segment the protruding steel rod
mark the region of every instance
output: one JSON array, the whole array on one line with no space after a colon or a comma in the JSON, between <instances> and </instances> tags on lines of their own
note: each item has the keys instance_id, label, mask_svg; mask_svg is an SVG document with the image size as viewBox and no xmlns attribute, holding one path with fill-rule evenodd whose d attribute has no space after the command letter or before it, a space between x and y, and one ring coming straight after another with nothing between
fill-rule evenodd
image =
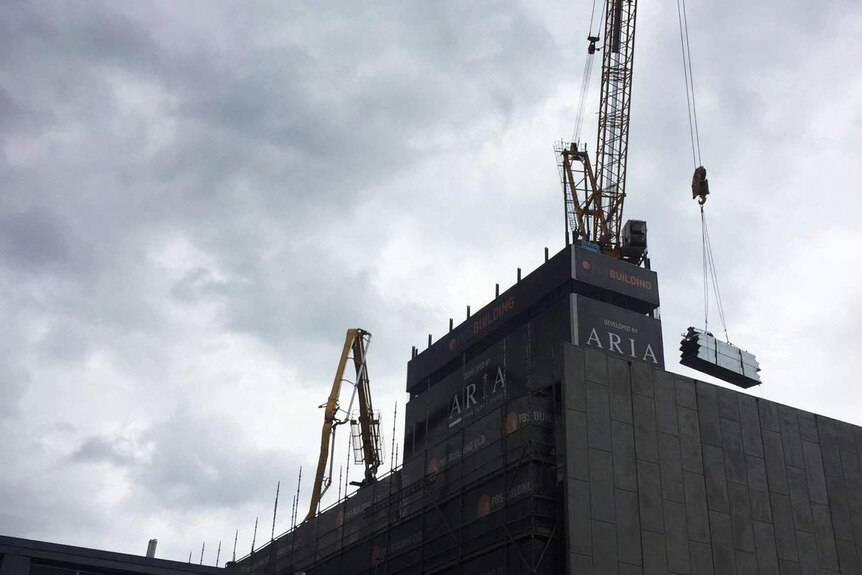
<instances>
[{"instance_id":1,"label":"protruding steel rod","mask_svg":"<svg viewBox=\"0 0 862 575\"><path fill-rule=\"evenodd\" d=\"M256 517L254 529L253 533L253 537L251 545L251 553L253 556L256 540L256 535L258 524L258 518Z\"/></svg>"},{"instance_id":2,"label":"protruding steel rod","mask_svg":"<svg viewBox=\"0 0 862 575\"><path fill-rule=\"evenodd\" d=\"M274 537L276 521L278 502L279 495L280 489L280 479L277 484L277 489L275 497L275 501L274 505L272 526L271 535L271 541L274 541Z\"/></svg>"},{"instance_id":3,"label":"protruding steel rod","mask_svg":"<svg viewBox=\"0 0 862 575\"><path fill-rule=\"evenodd\" d=\"M394 470L395 462L395 456L394 452L395 446L396 424L397 418L397 400L395 404L393 416L392 437L392 447L390 453L390 471ZM452 321L450 318L450 322Z\"/></svg>"},{"instance_id":4,"label":"protruding steel rod","mask_svg":"<svg viewBox=\"0 0 862 575\"><path fill-rule=\"evenodd\" d=\"M296 493L296 509L298 513L299 502L300 498L300 493L302 474L302 466L300 466L299 470L297 486ZM293 524L295 527L297 520L297 516L296 511L293 520Z\"/></svg>"}]
</instances>

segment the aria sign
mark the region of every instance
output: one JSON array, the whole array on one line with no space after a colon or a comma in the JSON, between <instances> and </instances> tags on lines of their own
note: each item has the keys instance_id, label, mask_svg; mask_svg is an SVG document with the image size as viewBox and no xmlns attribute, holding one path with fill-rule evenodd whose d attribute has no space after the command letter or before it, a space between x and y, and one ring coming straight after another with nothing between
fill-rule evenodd
<instances>
[{"instance_id":1,"label":"aria sign","mask_svg":"<svg viewBox=\"0 0 862 575\"><path fill-rule=\"evenodd\" d=\"M492 365L490 359L485 359L464 373L463 378L465 386L451 397L448 427L451 428L462 423L465 417L469 420L475 418L476 414L505 398L506 392L505 375L502 366Z\"/></svg>"},{"instance_id":2,"label":"aria sign","mask_svg":"<svg viewBox=\"0 0 862 575\"><path fill-rule=\"evenodd\" d=\"M664 362L660 321L628 310L580 296L572 295L574 344L594 348L613 355L663 368Z\"/></svg>"}]
</instances>

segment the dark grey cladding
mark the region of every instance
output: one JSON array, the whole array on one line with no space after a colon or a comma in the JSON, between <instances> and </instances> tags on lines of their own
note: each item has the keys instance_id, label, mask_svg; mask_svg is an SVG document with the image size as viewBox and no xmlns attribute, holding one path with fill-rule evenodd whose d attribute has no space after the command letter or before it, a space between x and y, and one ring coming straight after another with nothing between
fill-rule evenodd
<instances>
[{"instance_id":1,"label":"dark grey cladding","mask_svg":"<svg viewBox=\"0 0 862 575\"><path fill-rule=\"evenodd\" d=\"M345 574L444 573L516 575L523 573L713 574L859 573L862 565L862 428L684 377L610 353L566 343L565 321L574 297L567 295L504 337L495 339L410 401L407 456L403 467L238 562L241 569L268 573Z\"/></svg>"},{"instance_id":2,"label":"dark grey cladding","mask_svg":"<svg viewBox=\"0 0 862 575\"><path fill-rule=\"evenodd\" d=\"M589 429L605 425L606 412L566 400L567 396L601 396L597 387L607 386L611 397L631 388L629 399L617 398L614 403L625 406L630 399L634 415L634 467L630 445L616 438L609 446L618 501L627 502L626 493L637 499L638 505L625 504L625 516L620 516L619 502L614 524L617 541L627 539L625 546L619 545L618 563L604 572L703 573L859 573L862 566L862 428L677 375L620 360L612 356L565 345L562 391L563 415L559 420L565 428ZM596 550L584 547L579 531L569 528L566 535L567 565L574 573L578 565L597 564ZM564 491L565 506L582 505L582 490L592 494L596 477L575 476L569 470ZM603 503L567 516L583 521L607 521ZM611 427L620 438L630 420L626 409L611 410ZM606 361L608 373L615 373L611 383L590 375L582 366ZM639 543L632 542L632 524L639 524ZM628 481L635 468L638 482ZM641 555L631 553L631 548L641 548ZM566 459L577 455L569 448ZM596 444L589 456L602 449Z\"/></svg>"},{"instance_id":3,"label":"dark grey cladding","mask_svg":"<svg viewBox=\"0 0 862 575\"><path fill-rule=\"evenodd\" d=\"M642 357L648 352L639 338L630 339L635 332L646 330L654 342L657 333L660 341L659 321L644 317L659 306L658 282L655 272L594 252L570 245L504 292L413 358L408 362L407 391L416 395L440 378L439 372L450 372L464 361L464 357L472 355L517 326L522 326L544 310L552 303L569 294L578 294L580 301L571 314L581 313L588 317L584 320L594 320L617 327L598 331L593 337L598 338L598 346L612 353ZM589 329L582 331L575 329L574 334L554 342L569 341L586 345L591 335ZM653 352L660 356L656 363L663 367L660 344ZM558 338L558 333L538 331L542 335ZM575 322L574 326L587 324Z\"/></svg>"}]
</instances>

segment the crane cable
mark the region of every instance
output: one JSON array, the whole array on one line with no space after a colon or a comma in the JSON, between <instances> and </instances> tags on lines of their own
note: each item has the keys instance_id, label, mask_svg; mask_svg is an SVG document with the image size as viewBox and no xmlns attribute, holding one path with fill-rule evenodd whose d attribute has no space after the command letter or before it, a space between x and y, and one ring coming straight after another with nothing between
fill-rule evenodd
<instances>
[{"instance_id":1,"label":"crane cable","mask_svg":"<svg viewBox=\"0 0 862 575\"><path fill-rule=\"evenodd\" d=\"M584 118L586 100L586 96L588 92L591 77L592 65L593 61L592 54L587 54L585 63L583 76L579 99L579 105L572 137L572 142L579 142L581 130Z\"/></svg>"},{"instance_id":2,"label":"crane cable","mask_svg":"<svg viewBox=\"0 0 862 575\"><path fill-rule=\"evenodd\" d=\"M702 160L696 102L693 80L693 70L685 0L677 0L678 16L686 95L693 164L696 170L703 165ZM703 291L704 303L704 331L708 332L709 310L709 299L710 283L715 296L716 304L726 341L730 343L724 310L719 287L717 272L704 210L705 194L699 201L700 205L702 246Z\"/></svg>"},{"instance_id":3,"label":"crane cable","mask_svg":"<svg viewBox=\"0 0 862 575\"><path fill-rule=\"evenodd\" d=\"M579 98L579 105L575 123L573 130L572 142L579 142L583 123L587 96L588 95L592 74L594 50L590 50L587 54L585 62ZM592 5L588 39L594 38L593 27L597 0L593 0L593 5ZM603 1L603 11L605 3Z\"/></svg>"},{"instance_id":4,"label":"crane cable","mask_svg":"<svg viewBox=\"0 0 862 575\"><path fill-rule=\"evenodd\" d=\"M700 206L702 230L703 256L704 290L704 316L705 326L704 330L708 332L708 319L709 287L710 279L715 296L716 304L726 341L730 343L724 310L718 282L718 276L713 255L708 229L704 212L703 205Z\"/></svg>"},{"instance_id":5,"label":"crane cable","mask_svg":"<svg viewBox=\"0 0 862 575\"><path fill-rule=\"evenodd\" d=\"M695 167L702 165L694 85L693 83L692 60L691 56L685 0L677 0L680 36L688 113L693 162Z\"/></svg>"}]
</instances>

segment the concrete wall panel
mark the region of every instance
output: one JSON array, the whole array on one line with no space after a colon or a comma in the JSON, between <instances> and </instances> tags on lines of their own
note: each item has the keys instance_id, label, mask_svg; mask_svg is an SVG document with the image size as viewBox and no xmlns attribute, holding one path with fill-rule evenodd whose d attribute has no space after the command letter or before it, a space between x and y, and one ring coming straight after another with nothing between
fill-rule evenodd
<instances>
[{"instance_id":1,"label":"concrete wall panel","mask_svg":"<svg viewBox=\"0 0 862 575\"><path fill-rule=\"evenodd\" d=\"M588 557L594 573L752 574L861 573L862 558L862 429L735 391L610 358L605 384L602 367L593 367L592 383L583 377L583 411L570 413L571 422L589 435L590 477L582 489L589 490L591 543L615 541L618 565L612 568L604 546L601 557L580 545L578 562ZM568 457L583 457L584 441L574 440ZM573 347L565 352L576 356L584 353ZM587 361L569 360L572 365L586 365Z\"/></svg>"}]
</instances>

